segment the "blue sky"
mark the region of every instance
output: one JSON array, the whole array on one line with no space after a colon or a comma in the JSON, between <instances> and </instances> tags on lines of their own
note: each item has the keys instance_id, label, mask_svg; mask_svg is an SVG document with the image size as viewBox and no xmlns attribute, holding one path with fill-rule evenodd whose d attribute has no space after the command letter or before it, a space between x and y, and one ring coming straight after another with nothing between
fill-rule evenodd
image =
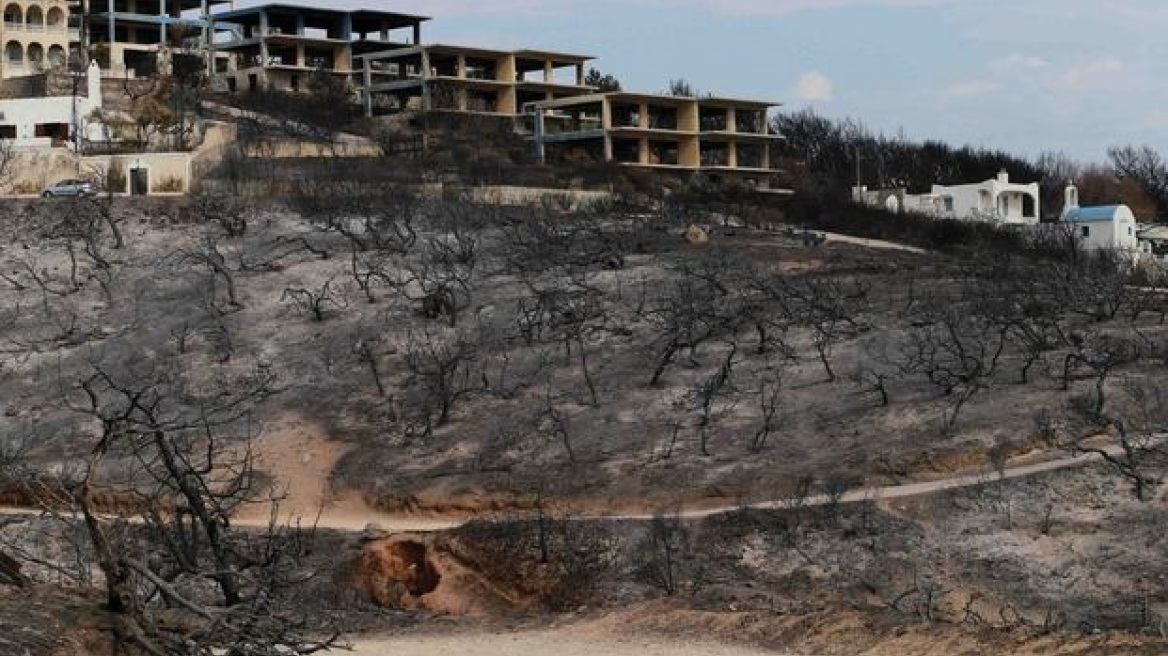
<instances>
[{"instance_id":1,"label":"blue sky","mask_svg":"<svg viewBox=\"0 0 1168 656\"><path fill-rule=\"evenodd\" d=\"M596 55L595 67L617 76L628 90L662 91L671 78L683 77L700 91L783 102L782 111L811 107L827 116L856 118L876 131L1005 149L1029 157L1048 150L1062 151L1082 161L1103 161L1108 145L1145 144L1168 151L1168 0L389 0L336 0L331 6L421 13L435 18L424 27L424 40L504 48L533 47ZM238 1L237 7L263 3Z\"/></svg>"}]
</instances>

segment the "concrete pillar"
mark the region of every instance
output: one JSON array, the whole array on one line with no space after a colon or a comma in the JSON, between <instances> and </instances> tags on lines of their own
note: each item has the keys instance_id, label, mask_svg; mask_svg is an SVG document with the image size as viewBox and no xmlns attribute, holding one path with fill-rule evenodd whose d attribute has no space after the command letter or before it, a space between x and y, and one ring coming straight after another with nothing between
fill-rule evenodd
<instances>
[{"instance_id":1,"label":"concrete pillar","mask_svg":"<svg viewBox=\"0 0 1168 656\"><path fill-rule=\"evenodd\" d=\"M550 60L544 62L544 83L550 84L554 82L554 63Z\"/></svg>"},{"instance_id":2,"label":"concrete pillar","mask_svg":"<svg viewBox=\"0 0 1168 656\"><path fill-rule=\"evenodd\" d=\"M581 63L576 65L576 86L583 86L585 77L585 67L583 63Z\"/></svg>"},{"instance_id":3,"label":"concrete pillar","mask_svg":"<svg viewBox=\"0 0 1168 656\"><path fill-rule=\"evenodd\" d=\"M364 116L370 119L373 115L373 100L371 88L372 86L372 61L367 57L363 59L363 98Z\"/></svg>"},{"instance_id":4,"label":"concrete pillar","mask_svg":"<svg viewBox=\"0 0 1168 656\"><path fill-rule=\"evenodd\" d=\"M641 102L638 107L638 127L645 129L649 128L649 112L647 103Z\"/></svg>"},{"instance_id":5,"label":"concrete pillar","mask_svg":"<svg viewBox=\"0 0 1168 656\"><path fill-rule=\"evenodd\" d=\"M731 141L728 145L728 150L727 163L729 167L734 168L738 167L737 146L737 141Z\"/></svg>"},{"instance_id":6,"label":"concrete pillar","mask_svg":"<svg viewBox=\"0 0 1168 656\"><path fill-rule=\"evenodd\" d=\"M116 24L115 13L115 0L110 0L109 5L109 21L108 25L109 65L110 69L113 69L114 63L114 58L113 45L115 41Z\"/></svg>"},{"instance_id":7,"label":"concrete pillar","mask_svg":"<svg viewBox=\"0 0 1168 656\"><path fill-rule=\"evenodd\" d=\"M735 108L731 107L726 110L727 132L737 132L737 113Z\"/></svg>"},{"instance_id":8,"label":"concrete pillar","mask_svg":"<svg viewBox=\"0 0 1168 656\"><path fill-rule=\"evenodd\" d=\"M306 58L306 49L304 43L298 43L296 46L296 65L303 67L307 65Z\"/></svg>"},{"instance_id":9,"label":"concrete pillar","mask_svg":"<svg viewBox=\"0 0 1168 656\"><path fill-rule=\"evenodd\" d=\"M456 60L456 77L460 79L466 79L467 75L467 64L465 55L459 54Z\"/></svg>"},{"instance_id":10,"label":"concrete pillar","mask_svg":"<svg viewBox=\"0 0 1168 656\"><path fill-rule=\"evenodd\" d=\"M420 22L413 24L413 45L420 45L421 41L421 26Z\"/></svg>"},{"instance_id":11,"label":"concrete pillar","mask_svg":"<svg viewBox=\"0 0 1168 656\"><path fill-rule=\"evenodd\" d=\"M537 106L534 113L533 124L534 139L537 151L537 155L541 164L546 164L546 145L544 142L545 120L543 108Z\"/></svg>"},{"instance_id":12,"label":"concrete pillar","mask_svg":"<svg viewBox=\"0 0 1168 656\"><path fill-rule=\"evenodd\" d=\"M649 141L647 137L643 137L639 140L638 147L638 162L643 165L648 165L650 162Z\"/></svg>"},{"instance_id":13,"label":"concrete pillar","mask_svg":"<svg viewBox=\"0 0 1168 656\"><path fill-rule=\"evenodd\" d=\"M381 41L388 41L390 32L386 23L382 21L379 26L379 35Z\"/></svg>"},{"instance_id":14,"label":"concrete pillar","mask_svg":"<svg viewBox=\"0 0 1168 656\"><path fill-rule=\"evenodd\" d=\"M431 77L430 59L428 51L423 50L421 54L421 78L423 82L422 89L422 111L428 111L432 110L432 95L429 80Z\"/></svg>"},{"instance_id":15,"label":"concrete pillar","mask_svg":"<svg viewBox=\"0 0 1168 656\"><path fill-rule=\"evenodd\" d=\"M266 10L261 10L260 15L260 23L259 27L260 35L260 48L261 66L265 67L268 65L269 55L267 39L269 27L269 18Z\"/></svg>"},{"instance_id":16,"label":"concrete pillar","mask_svg":"<svg viewBox=\"0 0 1168 656\"><path fill-rule=\"evenodd\" d=\"M306 31L306 27L304 15L296 15L296 35L300 36L304 36Z\"/></svg>"}]
</instances>

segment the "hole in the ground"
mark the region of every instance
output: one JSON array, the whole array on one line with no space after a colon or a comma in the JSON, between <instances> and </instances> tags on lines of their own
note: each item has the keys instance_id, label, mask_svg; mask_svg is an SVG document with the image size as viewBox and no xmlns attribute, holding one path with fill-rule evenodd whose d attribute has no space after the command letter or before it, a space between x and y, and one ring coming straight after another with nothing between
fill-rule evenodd
<instances>
[{"instance_id":1,"label":"hole in the ground","mask_svg":"<svg viewBox=\"0 0 1168 656\"><path fill-rule=\"evenodd\" d=\"M368 546L361 559L359 576L371 597L378 604L387 607L398 607L412 604L406 600L412 598L416 599L436 590L441 582L441 576L431 562L426 545L416 541L404 540L395 542L382 542Z\"/></svg>"}]
</instances>

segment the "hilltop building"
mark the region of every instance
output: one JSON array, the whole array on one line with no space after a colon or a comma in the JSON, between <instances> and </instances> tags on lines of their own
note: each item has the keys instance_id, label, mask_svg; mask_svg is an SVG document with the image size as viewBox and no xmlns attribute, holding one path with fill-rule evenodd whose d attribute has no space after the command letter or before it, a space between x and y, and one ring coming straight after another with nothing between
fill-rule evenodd
<instances>
[{"instance_id":1,"label":"hilltop building","mask_svg":"<svg viewBox=\"0 0 1168 656\"><path fill-rule=\"evenodd\" d=\"M1131 210L1125 205L1118 205L1079 207L1077 188L1072 184L1065 189L1065 199L1061 222L1072 227L1077 237L1085 250L1098 250L1109 249L1124 252L1134 256L1140 249L1136 220Z\"/></svg>"},{"instance_id":2,"label":"hilltop building","mask_svg":"<svg viewBox=\"0 0 1168 656\"><path fill-rule=\"evenodd\" d=\"M767 112L775 103L716 97L701 98L610 92L529 103L525 109L534 118L534 139L541 159L545 160L568 151L587 152L620 166L657 170L702 172L712 177L729 177L764 186L777 171L772 158L771 145L783 137L770 132Z\"/></svg>"},{"instance_id":3,"label":"hilltop building","mask_svg":"<svg viewBox=\"0 0 1168 656\"><path fill-rule=\"evenodd\" d=\"M5 79L37 74L52 66L64 66L72 43L78 39L78 31L70 27L70 4L64 0L6 0L3 11L3 21L0 25L0 38L4 45L3 57L0 61L0 77Z\"/></svg>"},{"instance_id":4,"label":"hilltop building","mask_svg":"<svg viewBox=\"0 0 1168 656\"><path fill-rule=\"evenodd\" d=\"M527 136L542 159L570 158L583 152L601 163L660 171L693 172L744 180L766 188L777 172L771 146L782 137L770 131L767 113L774 103L722 97L692 98L618 92L602 93L584 83L589 56L549 50L499 50L423 42L422 27L429 17L388 11L354 10L276 3L236 9L232 0L4 0L0 79L32 77L52 69L59 79L74 75L65 66L87 62L105 78L126 79L179 71L179 54L185 55L183 70L191 71L201 57L216 89L231 93L268 89L290 92L307 91L314 76L327 75L356 93L367 115L426 112L493 116L513 120L517 132ZM7 110L11 120L0 125L0 138L20 139L30 143L56 143L90 135L78 116L88 116L101 102L100 91L81 94L74 89L64 121L59 101L46 98L45 84L23 83L8 95L24 96Z\"/></svg>"},{"instance_id":5,"label":"hilltop building","mask_svg":"<svg viewBox=\"0 0 1168 656\"><path fill-rule=\"evenodd\" d=\"M926 213L939 218L982 221L1011 225L1037 225L1040 221L1040 193L1038 183L1020 184L1011 182L1007 171L1003 170L994 178L978 183L947 186L934 184L929 194L904 196L904 205L906 210Z\"/></svg>"},{"instance_id":6,"label":"hilltop building","mask_svg":"<svg viewBox=\"0 0 1168 656\"><path fill-rule=\"evenodd\" d=\"M215 35L209 49L228 55L227 69L215 71L225 76L229 90L268 88L289 91L301 91L309 73L323 72L345 82L360 83L355 74L356 58L368 53L419 45L421 41L421 24L430 18L387 11L330 9L282 4L269 5L218 12L208 15L208 31Z\"/></svg>"},{"instance_id":7,"label":"hilltop building","mask_svg":"<svg viewBox=\"0 0 1168 656\"><path fill-rule=\"evenodd\" d=\"M370 53L361 55L363 98L366 115L371 116L378 110L409 110L475 113L515 117L529 103L554 100L592 93L594 89L584 85L585 67L591 56L531 50L507 51L439 44L429 44Z\"/></svg>"},{"instance_id":8,"label":"hilltop building","mask_svg":"<svg viewBox=\"0 0 1168 656\"><path fill-rule=\"evenodd\" d=\"M1008 171L1002 170L996 177L982 182L959 185L934 185L928 194L906 194L903 189L870 190L865 186L853 187L852 195L855 202L885 209L894 212L909 212L927 215L935 218L982 221L1008 225L1037 225L1040 221L1040 193L1038 183L1021 184L1010 182Z\"/></svg>"}]
</instances>

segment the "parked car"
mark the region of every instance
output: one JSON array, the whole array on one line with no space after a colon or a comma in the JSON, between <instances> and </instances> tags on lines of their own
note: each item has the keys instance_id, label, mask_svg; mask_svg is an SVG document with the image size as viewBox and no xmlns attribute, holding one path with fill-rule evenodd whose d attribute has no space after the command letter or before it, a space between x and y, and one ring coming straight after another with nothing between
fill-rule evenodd
<instances>
[{"instance_id":1,"label":"parked car","mask_svg":"<svg viewBox=\"0 0 1168 656\"><path fill-rule=\"evenodd\" d=\"M55 197L80 196L90 196L94 194L92 184L86 181L71 179L66 179L57 182L47 188L42 192L42 196L46 198Z\"/></svg>"}]
</instances>

